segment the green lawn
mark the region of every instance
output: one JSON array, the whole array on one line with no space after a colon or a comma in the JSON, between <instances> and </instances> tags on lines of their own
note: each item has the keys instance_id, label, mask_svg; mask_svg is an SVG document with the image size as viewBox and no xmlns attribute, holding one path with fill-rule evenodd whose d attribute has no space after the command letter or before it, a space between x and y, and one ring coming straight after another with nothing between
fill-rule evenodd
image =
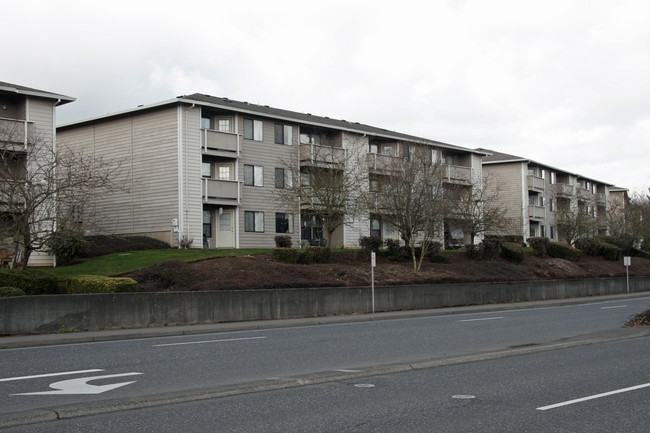
<instances>
[{"instance_id":1,"label":"green lawn","mask_svg":"<svg viewBox=\"0 0 650 433\"><path fill-rule=\"evenodd\" d=\"M115 276L134 271L166 260L179 260L187 262L210 258L229 256L270 253L271 249L236 249L228 250L206 249L164 249L162 250L155 250L133 251L111 254L93 259L81 264L47 269L43 269L51 272L59 276L80 275L78 274L94 275Z\"/></svg>"}]
</instances>

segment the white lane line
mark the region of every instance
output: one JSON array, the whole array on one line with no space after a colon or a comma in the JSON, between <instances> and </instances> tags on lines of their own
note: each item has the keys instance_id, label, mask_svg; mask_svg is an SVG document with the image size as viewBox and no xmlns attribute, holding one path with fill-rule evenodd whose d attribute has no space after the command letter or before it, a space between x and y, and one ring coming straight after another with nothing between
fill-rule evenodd
<instances>
[{"instance_id":1,"label":"white lane line","mask_svg":"<svg viewBox=\"0 0 650 433\"><path fill-rule=\"evenodd\" d=\"M627 388L621 389L599 394L581 398L537 408L537 410L543 411L569 405L586 401L600 398L636 390L648 387L650 387L650 382L645 384L639 385Z\"/></svg>"},{"instance_id":2,"label":"white lane line","mask_svg":"<svg viewBox=\"0 0 650 433\"><path fill-rule=\"evenodd\" d=\"M338 369L334 371L348 373L357 373L363 371L361 370L343 369Z\"/></svg>"},{"instance_id":3,"label":"white lane line","mask_svg":"<svg viewBox=\"0 0 650 433\"><path fill-rule=\"evenodd\" d=\"M42 374L36 375L17 377L4 378L0 379L0 382L6 382L13 381L34 379L39 378L60 376L67 375L81 374L105 371L101 369L90 369L88 370L84 370L63 372Z\"/></svg>"},{"instance_id":4,"label":"white lane line","mask_svg":"<svg viewBox=\"0 0 650 433\"><path fill-rule=\"evenodd\" d=\"M479 321L496 320L505 318L503 316L499 316L500 317L477 318L475 319L470 319L458 320L458 322L470 322Z\"/></svg>"},{"instance_id":5,"label":"white lane line","mask_svg":"<svg viewBox=\"0 0 650 433\"><path fill-rule=\"evenodd\" d=\"M624 308L628 306L626 305L620 305L616 306L602 307L600 309L602 310L609 309Z\"/></svg>"},{"instance_id":6,"label":"white lane line","mask_svg":"<svg viewBox=\"0 0 650 433\"><path fill-rule=\"evenodd\" d=\"M190 342L174 343L154 345L153 347L178 346L179 345L204 344L211 343L226 342L239 341L252 340L265 339L268 337L249 337L245 338L238 338L228 339L212 340L200 341Z\"/></svg>"}]
</instances>

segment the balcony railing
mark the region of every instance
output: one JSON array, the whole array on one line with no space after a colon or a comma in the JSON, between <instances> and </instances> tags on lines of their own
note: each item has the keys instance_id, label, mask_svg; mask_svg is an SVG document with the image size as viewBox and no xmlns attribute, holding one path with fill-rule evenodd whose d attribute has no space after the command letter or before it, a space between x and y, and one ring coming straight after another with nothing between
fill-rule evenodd
<instances>
[{"instance_id":1,"label":"balcony railing","mask_svg":"<svg viewBox=\"0 0 650 433\"><path fill-rule=\"evenodd\" d=\"M239 183L236 181L221 180L204 178L202 185L202 194L204 203L221 204L235 204L239 202Z\"/></svg>"},{"instance_id":2,"label":"balcony railing","mask_svg":"<svg viewBox=\"0 0 650 433\"><path fill-rule=\"evenodd\" d=\"M26 144L26 137L28 137L30 124L24 120L18 120L2 118L0 120L0 143L14 144Z\"/></svg>"},{"instance_id":3,"label":"balcony railing","mask_svg":"<svg viewBox=\"0 0 650 433\"><path fill-rule=\"evenodd\" d=\"M201 132L201 145L205 154L212 154L218 156L238 157L239 152L239 138L237 134L233 133L202 129Z\"/></svg>"},{"instance_id":4,"label":"balcony railing","mask_svg":"<svg viewBox=\"0 0 650 433\"><path fill-rule=\"evenodd\" d=\"M555 189L557 196L562 197L569 198L573 197L574 193L574 189L573 185L557 183L559 184L555 184Z\"/></svg>"},{"instance_id":5,"label":"balcony railing","mask_svg":"<svg viewBox=\"0 0 650 433\"><path fill-rule=\"evenodd\" d=\"M537 176L529 175L528 178L528 189L543 191L545 188L545 179Z\"/></svg>"},{"instance_id":6,"label":"balcony railing","mask_svg":"<svg viewBox=\"0 0 650 433\"><path fill-rule=\"evenodd\" d=\"M346 164L346 153L345 149L336 147L324 146L312 144L300 144L300 159L302 163L326 166Z\"/></svg>"},{"instance_id":7,"label":"balcony railing","mask_svg":"<svg viewBox=\"0 0 650 433\"><path fill-rule=\"evenodd\" d=\"M443 165L443 170L445 181L449 183L461 184L470 185L472 182L472 168L470 167L451 165Z\"/></svg>"},{"instance_id":8,"label":"balcony railing","mask_svg":"<svg viewBox=\"0 0 650 433\"><path fill-rule=\"evenodd\" d=\"M528 208L528 212L529 218L540 219L544 219L546 214L545 213L545 208L541 206L534 205L529 205Z\"/></svg>"}]
</instances>

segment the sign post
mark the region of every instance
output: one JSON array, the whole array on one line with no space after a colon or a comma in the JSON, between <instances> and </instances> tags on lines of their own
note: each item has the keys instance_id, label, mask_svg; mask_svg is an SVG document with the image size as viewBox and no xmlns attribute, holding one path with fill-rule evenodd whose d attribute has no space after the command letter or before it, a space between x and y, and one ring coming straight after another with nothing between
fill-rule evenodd
<instances>
[{"instance_id":1,"label":"sign post","mask_svg":"<svg viewBox=\"0 0 650 433\"><path fill-rule=\"evenodd\" d=\"M371 279L372 301L372 312L374 315L375 311L375 298L374 277L374 270L376 266L376 252L372 251L374 252L371 252Z\"/></svg>"},{"instance_id":2,"label":"sign post","mask_svg":"<svg viewBox=\"0 0 650 433\"><path fill-rule=\"evenodd\" d=\"M630 293L629 276L629 266L631 266L631 257L629 256L625 256L624 259L624 264L626 268L626 273L627 289L627 293Z\"/></svg>"}]
</instances>

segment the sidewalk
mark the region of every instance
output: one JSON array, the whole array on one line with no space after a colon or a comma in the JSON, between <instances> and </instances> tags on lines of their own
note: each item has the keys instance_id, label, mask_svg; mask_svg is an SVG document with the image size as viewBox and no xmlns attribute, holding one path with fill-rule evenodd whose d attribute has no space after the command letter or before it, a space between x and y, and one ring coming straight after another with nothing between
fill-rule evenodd
<instances>
[{"instance_id":1,"label":"sidewalk","mask_svg":"<svg viewBox=\"0 0 650 433\"><path fill-rule=\"evenodd\" d=\"M453 307L425 310L402 311L320 317L208 324L152 328L120 329L80 332L13 336L0 337L0 349L22 348L29 347L133 339L185 335L214 333L261 329L317 325L424 317L457 314L467 314L517 309L544 308L587 303L612 302L625 299L648 298L648 306L650 310L650 291L627 294L573 298L504 304L497 304Z\"/></svg>"}]
</instances>

